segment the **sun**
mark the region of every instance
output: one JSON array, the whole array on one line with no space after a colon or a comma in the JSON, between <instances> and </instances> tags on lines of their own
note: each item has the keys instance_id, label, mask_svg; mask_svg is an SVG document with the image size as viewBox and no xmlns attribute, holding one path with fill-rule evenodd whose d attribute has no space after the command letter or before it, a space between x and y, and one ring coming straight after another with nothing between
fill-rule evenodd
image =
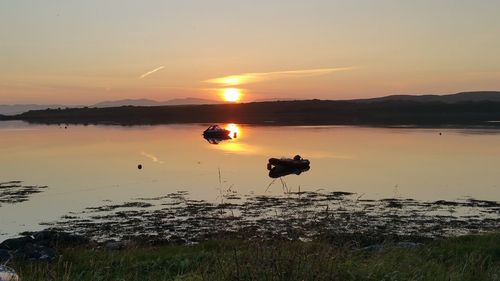
<instances>
[{"instance_id":1,"label":"sun","mask_svg":"<svg viewBox=\"0 0 500 281\"><path fill-rule=\"evenodd\" d=\"M242 94L240 89L234 88L224 88L223 91L223 96L225 101L232 102L238 102L240 99Z\"/></svg>"}]
</instances>

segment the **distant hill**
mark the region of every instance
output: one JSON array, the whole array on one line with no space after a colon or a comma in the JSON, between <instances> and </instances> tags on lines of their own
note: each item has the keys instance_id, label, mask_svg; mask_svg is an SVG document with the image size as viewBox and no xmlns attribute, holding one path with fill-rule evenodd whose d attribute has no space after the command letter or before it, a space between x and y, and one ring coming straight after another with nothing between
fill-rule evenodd
<instances>
[{"instance_id":1,"label":"distant hill","mask_svg":"<svg viewBox=\"0 0 500 281\"><path fill-rule=\"evenodd\" d=\"M162 104L160 102L148 99L122 99L124 100L106 101L100 102L92 105L89 107L96 107L100 108L105 107L110 107L131 106L158 106Z\"/></svg>"},{"instance_id":2,"label":"distant hill","mask_svg":"<svg viewBox=\"0 0 500 281\"><path fill-rule=\"evenodd\" d=\"M153 100L147 99L127 99L112 101L107 101L98 103L91 106L92 107L96 107L100 108L107 107L133 106L157 106L180 105L190 105L213 104L219 104L223 102L213 100L196 98L180 98L161 102Z\"/></svg>"},{"instance_id":3,"label":"distant hill","mask_svg":"<svg viewBox=\"0 0 500 281\"><path fill-rule=\"evenodd\" d=\"M442 95L393 95L376 98L362 99L352 100L350 101L367 102L395 101L429 102L438 102L449 103L466 102L470 102L491 101L500 102L500 91L476 91L474 92L462 92L454 94Z\"/></svg>"},{"instance_id":4,"label":"distant hill","mask_svg":"<svg viewBox=\"0 0 500 281\"><path fill-rule=\"evenodd\" d=\"M291 98L268 98L264 99L257 99L252 102L263 102L280 101L290 101L297 100L299 99Z\"/></svg>"},{"instance_id":5,"label":"distant hill","mask_svg":"<svg viewBox=\"0 0 500 281\"><path fill-rule=\"evenodd\" d=\"M224 103L218 101L206 99L194 98L180 98L161 102L153 100L147 99L127 99L112 101L106 101L94 104L89 107L105 108L106 107L135 106L158 106L181 105L190 105L213 104L217 104ZM69 107L74 108L85 107L81 105L66 105L52 104L48 105L32 104L16 104L14 105L0 105L0 114L5 115L15 115L23 113L32 110L37 110L52 109L65 108Z\"/></svg>"},{"instance_id":6,"label":"distant hill","mask_svg":"<svg viewBox=\"0 0 500 281\"><path fill-rule=\"evenodd\" d=\"M500 91L478 91L474 92L463 92L454 94L442 95L393 95L375 98L347 100L343 100L353 103L368 103L391 102L404 102L427 103L431 102L438 103L446 103L450 104L464 102L500 102ZM214 100L195 98L181 98L164 101L158 101L147 99L125 99L121 100L100 102L90 106L94 108L106 108L126 106L148 107L157 106L197 105L219 104L223 104L224 102ZM57 109L59 108L63 109L68 107L75 108L85 107L83 106L73 106L53 104L49 105L27 104L18 104L14 105L0 105L0 115L16 115L33 110ZM267 99L259 99L253 102L292 101L296 99L280 98L271 98Z\"/></svg>"},{"instance_id":7,"label":"distant hill","mask_svg":"<svg viewBox=\"0 0 500 281\"><path fill-rule=\"evenodd\" d=\"M54 104L50 105L27 104L26 104L17 104L13 105L0 105L0 114L7 115L14 115L19 114L32 110L41 110L50 108L51 109L61 108L65 108L68 106Z\"/></svg>"},{"instance_id":8,"label":"distant hill","mask_svg":"<svg viewBox=\"0 0 500 281\"><path fill-rule=\"evenodd\" d=\"M172 99L163 103L162 105L193 105L212 104L221 104L225 103L225 102L213 100L196 98L179 98L177 99Z\"/></svg>"}]
</instances>

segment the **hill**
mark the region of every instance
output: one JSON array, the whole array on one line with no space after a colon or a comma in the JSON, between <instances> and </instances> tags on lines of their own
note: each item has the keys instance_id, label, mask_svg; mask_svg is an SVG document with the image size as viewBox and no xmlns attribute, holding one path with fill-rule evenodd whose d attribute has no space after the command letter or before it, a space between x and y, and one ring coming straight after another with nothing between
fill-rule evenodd
<instances>
[{"instance_id":1,"label":"hill","mask_svg":"<svg viewBox=\"0 0 500 281\"><path fill-rule=\"evenodd\" d=\"M81 123L133 125L138 124L197 123L236 123L259 124L300 125L325 125L329 124L348 125L485 125L489 121L500 120L500 102L489 102L491 101L446 103L440 102L390 101L357 102L352 101L302 100L304 101L289 101L236 104L168 106L140 107L129 106L106 108L91 108L53 109L26 112L11 118L40 123Z\"/></svg>"},{"instance_id":2,"label":"hill","mask_svg":"<svg viewBox=\"0 0 500 281\"><path fill-rule=\"evenodd\" d=\"M91 106L92 107L96 107L100 108L105 107L109 107L132 106L162 106L177 105L210 104L220 104L221 102L213 100L196 98L181 98L177 99L173 99L166 101L161 102L153 100L147 99L127 99L112 101L107 101L98 103Z\"/></svg>"},{"instance_id":3,"label":"hill","mask_svg":"<svg viewBox=\"0 0 500 281\"><path fill-rule=\"evenodd\" d=\"M395 101L402 101L425 102L441 102L446 103L469 102L476 102L487 101L500 102L500 91L477 91L475 92L462 92L454 94L442 95L393 95L382 97L377 98L363 99L353 100L351 101L368 102Z\"/></svg>"},{"instance_id":4,"label":"hill","mask_svg":"<svg viewBox=\"0 0 500 281\"><path fill-rule=\"evenodd\" d=\"M63 108L67 107L67 106L55 104L46 105L32 104L16 104L14 105L0 105L0 114L7 115L14 115L29 111L30 110L41 110L49 108Z\"/></svg>"},{"instance_id":5,"label":"hill","mask_svg":"<svg viewBox=\"0 0 500 281\"><path fill-rule=\"evenodd\" d=\"M134 106L157 106L180 105L203 104L218 104L223 103L218 101L206 99L192 98L181 98L161 102L153 100L147 99L127 99L112 101L106 101L94 104L89 107L96 107L100 108L105 107ZM75 108L80 107L85 107L80 105L75 105L67 106L69 105L51 104L46 105L36 104L17 104L13 105L0 105L0 114L7 115L15 115L23 113L31 110L35 110L54 109L71 107Z\"/></svg>"},{"instance_id":6,"label":"hill","mask_svg":"<svg viewBox=\"0 0 500 281\"><path fill-rule=\"evenodd\" d=\"M455 94L443 95L394 95L375 98L347 100L351 102L368 103L377 102L392 101L433 102L453 103L462 102L476 102L487 101L500 102L500 92L496 91L478 91L476 92L464 92ZM110 107L133 106L163 106L186 105L222 104L225 102L215 100L195 98L181 98L164 101L157 101L149 99L126 99L120 100L99 102L90 106L99 108ZM16 105L0 105L0 114L7 115L14 115L23 113L32 110L43 110L49 108L54 109L70 107L84 107L82 106L73 106L53 104L49 105L29 104L18 104ZM284 98L257 99L253 102L293 101L298 101L294 99Z\"/></svg>"}]
</instances>

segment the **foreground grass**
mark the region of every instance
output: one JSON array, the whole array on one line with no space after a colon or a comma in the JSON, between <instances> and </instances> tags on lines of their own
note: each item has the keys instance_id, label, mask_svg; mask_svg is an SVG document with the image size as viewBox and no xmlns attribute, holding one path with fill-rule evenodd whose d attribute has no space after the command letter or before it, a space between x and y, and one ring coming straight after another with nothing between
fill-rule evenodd
<instances>
[{"instance_id":1,"label":"foreground grass","mask_svg":"<svg viewBox=\"0 0 500 281\"><path fill-rule=\"evenodd\" d=\"M213 241L194 246L164 246L149 248L132 248L120 251L113 251L101 249L62 249L60 258L51 264L37 263L17 263L11 264L19 273L23 281L36 280L142 280L211 280L281 280L285 281L302 280L469 280L500 280L500 233L476 236L468 236L426 243L425 245L413 248L402 248L386 245L380 250L365 251L355 250L351 248L316 242L309 243L280 241L266 242L231 241Z\"/></svg>"}]
</instances>

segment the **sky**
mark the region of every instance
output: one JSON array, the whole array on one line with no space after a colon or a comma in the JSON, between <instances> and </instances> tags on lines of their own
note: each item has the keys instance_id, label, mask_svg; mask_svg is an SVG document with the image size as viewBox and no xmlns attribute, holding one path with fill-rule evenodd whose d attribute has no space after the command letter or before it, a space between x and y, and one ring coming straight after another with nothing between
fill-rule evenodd
<instances>
[{"instance_id":1,"label":"sky","mask_svg":"<svg viewBox=\"0 0 500 281\"><path fill-rule=\"evenodd\" d=\"M430 0L407 1L395 0L353 0L347 1L325 0L239 0L169 0L138 1L134 0L55 0L49 1L29 0L0 0L0 104L25 103L91 104L105 100L145 98L159 100L188 97L220 99L227 87L236 88L242 95L241 101L280 98L303 99L343 99L371 97L393 94L440 94L479 90L500 90L500 21L498 17L500 1Z\"/></svg>"}]
</instances>

